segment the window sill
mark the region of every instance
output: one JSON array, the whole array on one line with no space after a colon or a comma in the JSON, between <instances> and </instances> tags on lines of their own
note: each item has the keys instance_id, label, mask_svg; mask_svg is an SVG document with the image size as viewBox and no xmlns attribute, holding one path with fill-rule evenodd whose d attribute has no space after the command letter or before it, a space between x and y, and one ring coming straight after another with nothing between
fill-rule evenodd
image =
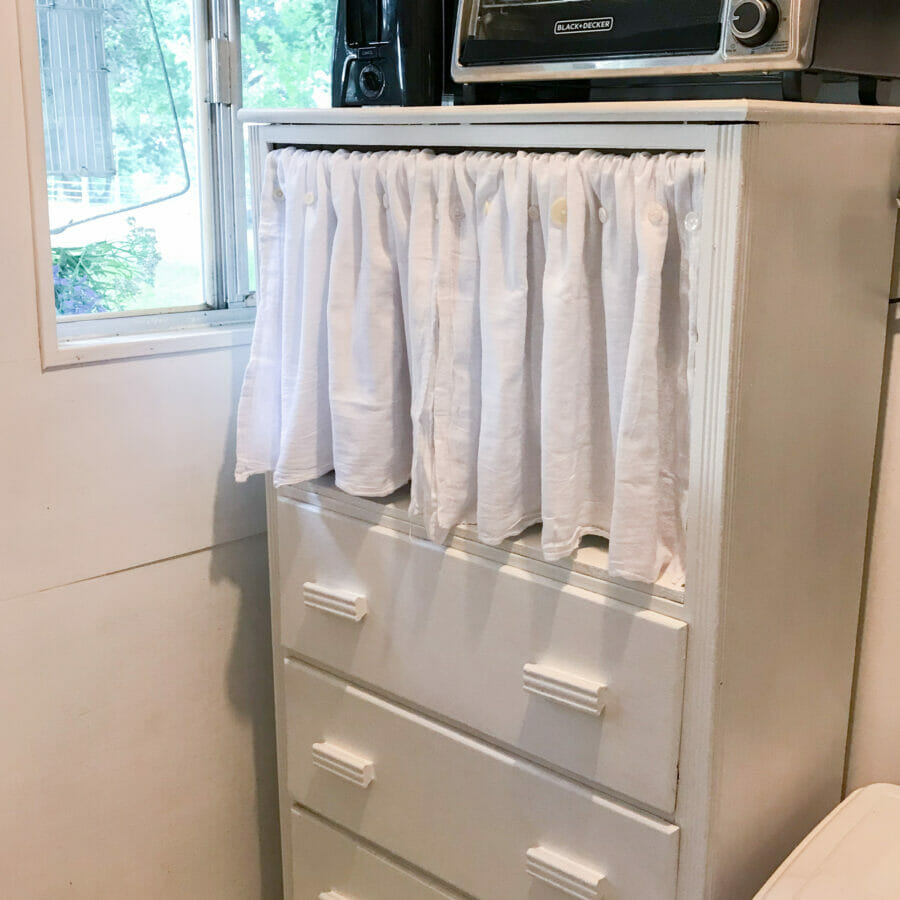
<instances>
[{"instance_id":1,"label":"window sill","mask_svg":"<svg viewBox=\"0 0 900 900\"><path fill-rule=\"evenodd\" d=\"M251 342L256 307L244 307L230 310L210 310L130 316L71 322L61 321L56 324L56 347L44 347L43 366L44 370L99 362L246 345Z\"/></svg>"}]
</instances>

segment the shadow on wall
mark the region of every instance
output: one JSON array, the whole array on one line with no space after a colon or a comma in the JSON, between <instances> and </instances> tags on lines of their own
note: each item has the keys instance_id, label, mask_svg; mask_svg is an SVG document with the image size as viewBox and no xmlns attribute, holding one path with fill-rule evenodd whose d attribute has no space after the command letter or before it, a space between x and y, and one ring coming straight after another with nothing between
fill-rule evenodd
<instances>
[{"instance_id":1,"label":"shadow on wall","mask_svg":"<svg viewBox=\"0 0 900 900\"><path fill-rule=\"evenodd\" d=\"M219 499L234 491L236 407L230 417L224 462L219 474L213 532L218 541L211 554L210 577L212 584L225 580L236 586L239 597L238 611L226 679L229 700L239 716L249 721L252 733L256 791L256 812L260 883L258 896L263 900L277 900L283 896L275 739L275 725L270 606L267 590L260 595L258 578L242 564L242 555L231 552L228 544L219 544L218 537L226 533L223 505ZM233 395L238 397L244 369L242 355L236 354L232 369L232 386L238 386Z\"/></svg>"}]
</instances>

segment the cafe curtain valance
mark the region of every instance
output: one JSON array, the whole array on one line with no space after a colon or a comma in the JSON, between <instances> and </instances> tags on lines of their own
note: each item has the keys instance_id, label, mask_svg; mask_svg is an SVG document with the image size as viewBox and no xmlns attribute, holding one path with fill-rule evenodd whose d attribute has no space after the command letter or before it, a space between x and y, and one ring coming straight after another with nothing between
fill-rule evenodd
<instances>
[{"instance_id":1,"label":"cafe curtain valance","mask_svg":"<svg viewBox=\"0 0 900 900\"><path fill-rule=\"evenodd\" d=\"M540 521L544 554L554 561L572 552L586 533L608 537L610 574L646 582L683 575L689 454L689 398L703 171L701 154L516 153L403 151L333 152L289 148L272 151L266 161L258 227L259 271L257 324L239 407L236 477L273 471L276 485L300 482L334 471L337 487L360 496L384 496L410 481L411 511L421 517L430 538L441 541L459 523L475 523L481 540L494 544Z\"/></svg>"}]
</instances>

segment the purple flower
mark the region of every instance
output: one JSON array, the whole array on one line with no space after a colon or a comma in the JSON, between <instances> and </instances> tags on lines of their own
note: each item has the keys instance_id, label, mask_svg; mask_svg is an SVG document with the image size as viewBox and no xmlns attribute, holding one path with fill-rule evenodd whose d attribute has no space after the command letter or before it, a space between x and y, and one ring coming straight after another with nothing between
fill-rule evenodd
<instances>
[{"instance_id":1,"label":"purple flower","mask_svg":"<svg viewBox=\"0 0 900 900\"><path fill-rule=\"evenodd\" d=\"M77 315L110 311L110 307L103 301L97 292L83 276L78 276L71 278L64 277L60 272L58 265L54 265L53 270L56 306L59 315Z\"/></svg>"}]
</instances>

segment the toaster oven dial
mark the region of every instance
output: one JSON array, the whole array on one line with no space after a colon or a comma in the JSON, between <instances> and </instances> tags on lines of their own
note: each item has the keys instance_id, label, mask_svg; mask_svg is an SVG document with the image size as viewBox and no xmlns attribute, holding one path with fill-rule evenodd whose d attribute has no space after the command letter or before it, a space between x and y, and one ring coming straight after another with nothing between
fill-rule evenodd
<instances>
[{"instance_id":1,"label":"toaster oven dial","mask_svg":"<svg viewBox=\"0 0 900 900\"><path fill-rule=\"evenodd\" d=\"M777 5L771 0L745 0L735 6L732 14L731 31L736 40L747 47L756 47L764 44L772 38L778 27L780 19L780 13Z\"/></svg>"}]
</instances>

